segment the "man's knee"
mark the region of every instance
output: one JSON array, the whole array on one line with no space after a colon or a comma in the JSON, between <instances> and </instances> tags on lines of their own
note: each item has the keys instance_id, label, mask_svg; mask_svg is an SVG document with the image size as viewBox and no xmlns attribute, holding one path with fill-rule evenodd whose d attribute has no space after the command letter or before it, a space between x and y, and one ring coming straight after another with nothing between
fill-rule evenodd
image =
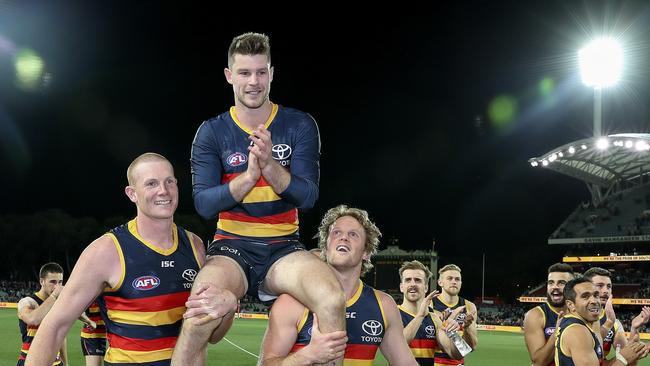
<instances>
[{"instance_id":1,"label":"man's knee","mask_svg":"<svg viewBox=\"0 0 650 366\"><path fill-rule=\"evenodd\" d=\"M326 282L321 284L323 288L319 291L319 295L317 300L315 309L312 310L317 313L323 313L328 315L335 314L343 314L346 301L344 292L338 281L334 283L330 283Z\"/></svg>"}]
</instances>

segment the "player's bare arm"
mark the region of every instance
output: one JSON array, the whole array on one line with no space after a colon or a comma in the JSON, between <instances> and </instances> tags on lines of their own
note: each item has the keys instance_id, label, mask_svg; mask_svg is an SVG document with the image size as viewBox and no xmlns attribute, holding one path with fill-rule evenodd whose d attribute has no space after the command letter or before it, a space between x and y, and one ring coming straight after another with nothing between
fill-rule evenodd
<instances>
[{"instance_id":1,"label":"player's bare arm","mask_svg":"<svg viewBox=\"0 0 650 366\"><path fill-rule=\"evenodd\" d=\"M318 325L318 318L314 315L311 339L310 344L294 353L290 354L298 333L298 327L305 310L304 306L288 295L281 295L275 302L271 310L268 327L262 343L259 365L281 365L285 366L296 365L310 365L316 363L326 363L343 356L347 339L346 332L340 331L324 334L320 332Z\"/></svg>"},{"instance_id":2,"label":"player's bare arm","mask_svg":"<svg viewBox=\"0 0 650 366\"><path fill-rule=\"evenodd\" d=\"M411 342L414 338L418 330L426 316L429 316L429 306L433 298L439 294L439 291L434 291L425 297L419 307L415 317L404 327L404 331L403 333L407 343Z\"/></svg>"},{"instance_id":3,"label":"player's bare arm","mask_svg":"<svg viewBox=\"0 0 650 366\"><path fill-rule=\"evenodd\" d=\"M541 311L537 308L533 308L526 313L524 320L524 333L525 341L531 361L534 366L546 366L552 362L554 357L554 348L556 336L555 333L546 340L544 333L544 319Z\"/></svg>"},{"instance_id":4,"label":"player's bare arm","mask_svg":"<svg viewBox=\"0 0 650 366\"><path fill-rule=\"evenodd\" d=\"M467 315L465 319L463 338L473 350L476 348L478 343L477 324L477 310L476 305L469 301L466 301L466 311Z\"/></svg>"},{"instance_id":5,"label":"player's bare arm","mask_svg":"<svg viewBox=\"0 0 650 366\"><path fill-rule=\"evenodd\" d=\"M405 366L416 366L418 365L409 348L403 334L403 328L401 318L396 304L392 297L383 292L378 291L379 296L386 319L386 330L380 346L380 350L390 365Z\"/></svg>"},{"instance_id":6,"label":"player's bare arm","mask_svg":"<svg viewBox=\"0 0 650 366\"><path fill-rule=\"evenodd\" d=\"M107 286L112 288L118 285L122 277L122 269L117 249L110 236L104 235L93 242L83 251L76 264L65 287L60 295L46 320L42 323L31 347L26 362L26 366L50 366L55 358L55 351L63 341L70 327L73 323L87 307L101 292Z\"/></svg>"}]
</instances>

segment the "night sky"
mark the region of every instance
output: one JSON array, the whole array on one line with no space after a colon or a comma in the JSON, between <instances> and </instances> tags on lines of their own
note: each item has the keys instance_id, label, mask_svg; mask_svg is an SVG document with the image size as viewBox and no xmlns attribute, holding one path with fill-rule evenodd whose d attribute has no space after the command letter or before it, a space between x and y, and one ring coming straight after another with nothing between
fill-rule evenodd
<instances>
[{"instance_id":1,"label":"night sky","mask_svg":"<svg viewBox=\"0 0 650 366\"><path fill-rule=\"evenodd\" d=\"M383 232L382 250L394 238L404 249L430 249L434 237L442 265L453 261L463 267L465 296L480 295L482 253L486 255L486 295L514 294L544 279L546 267L561 258L564 248L549 247L545 240L580 202L589 199L584 183L528 164L527 160L560 145L592 135L593 90L580 83L576 51L595 35L610 34L619 39L625 50L625 68L620 84L604 91L603 120L607 133L648 132L650 125L650 6L647 2L563 1L478 1L455 4L437 3L432 9L404 3L357 12L332 4L322 9L281 8L243 3L215 5L139 2L0 1L0 214L27 213L58 207L75 216L134 215L135 210L124 194L126 166L138 155L150 150L167 156L175 166L181 190L180 212L192 213L189 159L192 139L201 122L227 110L233 103L232 89L222 76L231 37L250 30L270 35L275 73L271 91L271 101L308 112L318 121L322 143L320 198L315 208L301 215L301 234L308 248L316 244L311 238L324 211L341 202L368 210ZM29 88L15 81L14 58L28 47L44 60L44 74L37 86ZM511 118L490 113L515 105Z\"/></svg>"}]
</instances>

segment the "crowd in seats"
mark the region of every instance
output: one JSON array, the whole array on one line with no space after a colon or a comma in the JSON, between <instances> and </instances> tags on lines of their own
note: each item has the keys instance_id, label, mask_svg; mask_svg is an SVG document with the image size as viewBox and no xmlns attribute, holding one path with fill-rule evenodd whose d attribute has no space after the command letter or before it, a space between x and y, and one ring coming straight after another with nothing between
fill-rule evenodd
<instances>
[{"instance_id":1,"label":"crowd in seats","mask_svg":"<svg viewBox=\"0 0 650 366\"><path fill-rule=\"evenodd\" d=\"M515 305L478 305L479 324L510 326L522 326L525 313L530 306L527 307L519 304Z\"/></svg>"},{"instance_id":2,"label":"crowd in seats","mask_svg":"<svg viewBox=\"0 0 650 366\"><path fill-rule=\"evenodd\" d=\"M578 206L551 236L551 239L586 237L631 236L645 235L650 234L650 185L619 192L596 204L589 202L583 202Z\"/></svg>"},{"instance_id":3,"label":"crowd in seats","mask_svg":"<svg viewBox=\"0 0 650 366\"><path fill-rule=\"evenodd\" d=\"M240 300L239 307L239 312L246 313L256 313L267 314L269 310L268 306L264 304L259 302L259 300L248 295Z\"/></svg>"},{"instance_id":4,"label":"crowd in seats","mask_svg":"<svg viewBox=\"0 0 650 366\"><path fill-rule=\"evenodd\" d=\"M40 287L38 283L31 281L14 281L2 280L0 283L0 302L18 302L22 298L38 291Z\"/></svg>"}]
</instances>

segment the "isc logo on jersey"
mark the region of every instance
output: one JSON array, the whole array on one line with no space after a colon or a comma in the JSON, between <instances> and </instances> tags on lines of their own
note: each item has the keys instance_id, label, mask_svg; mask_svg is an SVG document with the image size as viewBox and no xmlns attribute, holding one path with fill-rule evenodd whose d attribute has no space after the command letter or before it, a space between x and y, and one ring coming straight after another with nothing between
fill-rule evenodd
<instances>
[{"instance_id":1,"label":"isc logo on jersey","mask_svg":"<svg viewBox=\"0 0 650 366\"><path fill-rule=\"evenodd\" d=\"M239 152L236 152L228 156L226 160L227 164L233 167L239 166L246 163L247 161L247 156Z\"/></svg>"},{"instance_id":2,"label":"isc logo on jersey","mask_svg":"<svg viewBox=\"0 0 650 366\"><path fill-rule=\"evenodd\" d=\"M134 289L146 291L151 290L159 286L160 282L160 279L154 276L142 276L137 278L131 283Z\"/></svg>"}]
</instances>

